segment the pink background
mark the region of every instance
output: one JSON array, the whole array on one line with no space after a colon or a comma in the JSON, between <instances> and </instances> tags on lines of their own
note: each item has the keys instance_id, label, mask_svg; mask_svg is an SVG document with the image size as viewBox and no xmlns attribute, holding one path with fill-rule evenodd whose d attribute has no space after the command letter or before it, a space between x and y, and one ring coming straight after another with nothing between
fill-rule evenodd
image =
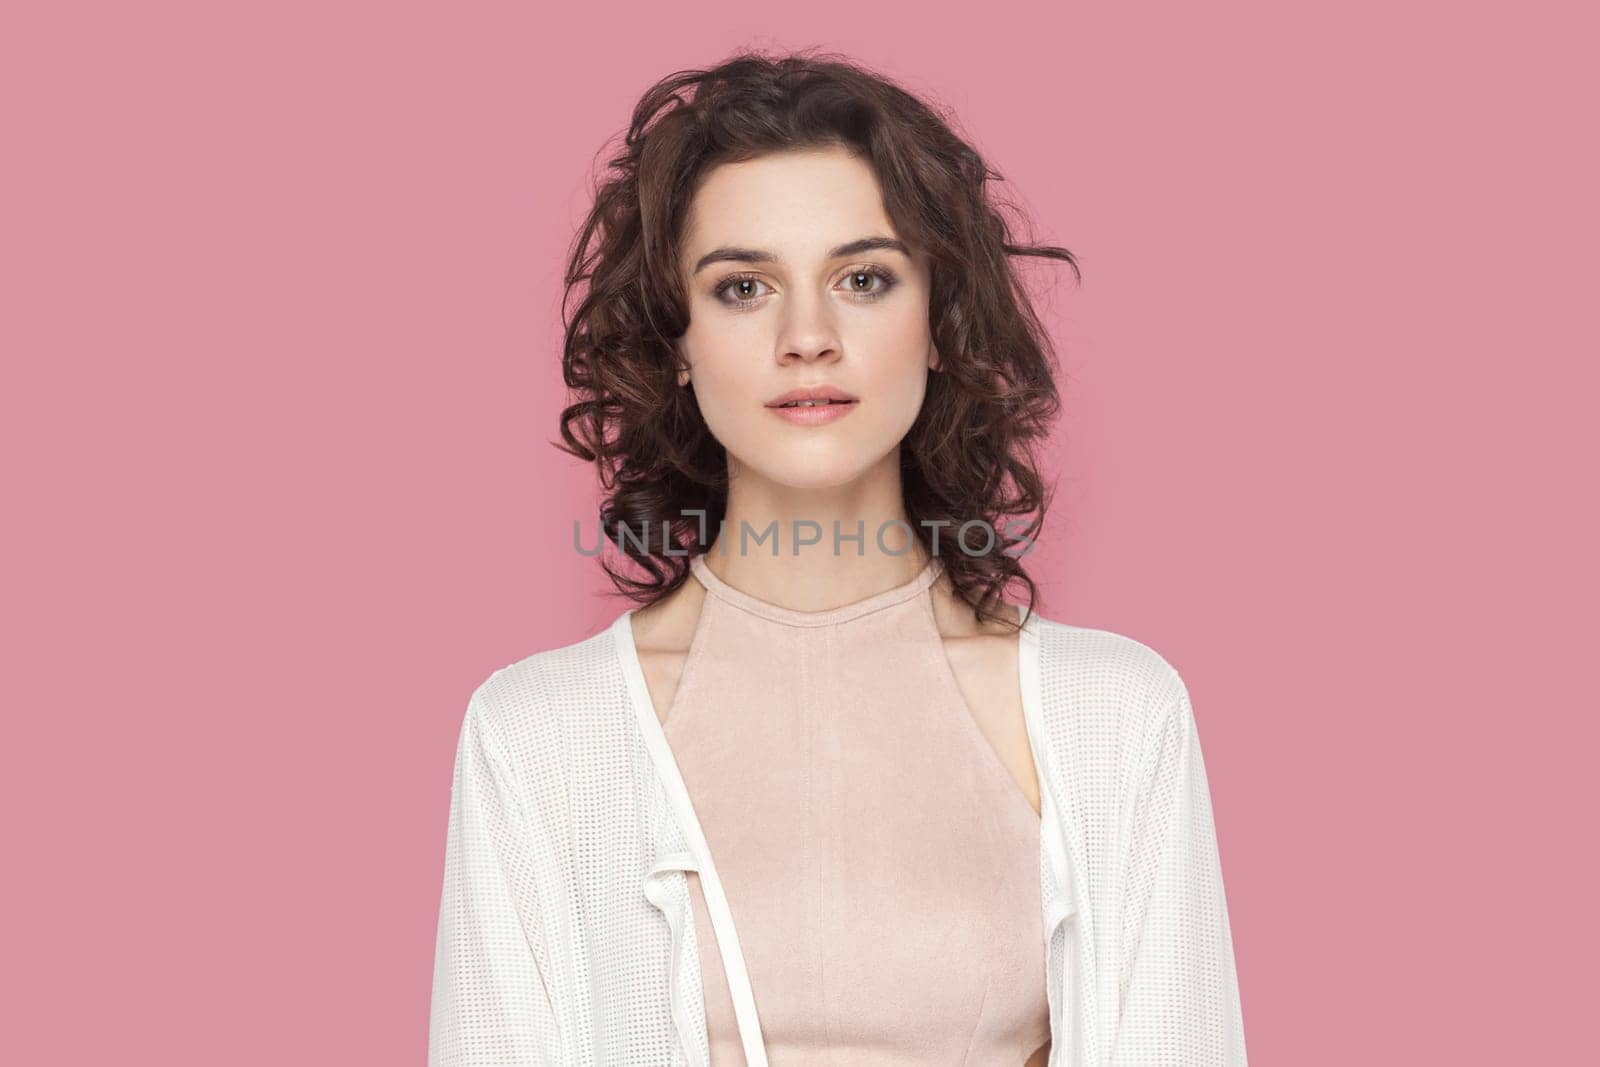
<instances>
[{"instance_id":1,"label":"pink background","mask_svg":"<svg viewBox=\"0 0 1600 1067\"><path fill-rule=\"evenodd\" d=\"M560 268L595 163L650 81L747 45L835 47L950 105L1049 240L1081 255L1085 285L1064 273L1044 312L1063 354L1067 416L1049 461L1061 493L1034 565L1050 618L1128 633L1161 651L1189 681L1211 776L1252 1061L1263 1064L1571 1062L1592 1005L1595 522L1596 252L1593 26L1550 5L1248 3L1008 6L941 15L926 4L559 5L326 3L39 5L8 13L5 30L4 417L7 511L7 1062L422 1063L453 749L467 695L494 668L591 634L626 607L570 544L575 517L592 530L593 475L546 444L557 433Z\"/></svg>"}]
</instances>

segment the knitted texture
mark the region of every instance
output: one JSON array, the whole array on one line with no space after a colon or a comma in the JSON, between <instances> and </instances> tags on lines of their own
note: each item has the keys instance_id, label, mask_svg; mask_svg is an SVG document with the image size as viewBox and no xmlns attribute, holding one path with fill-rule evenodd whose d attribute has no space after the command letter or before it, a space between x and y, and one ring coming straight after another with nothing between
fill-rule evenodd
<instances>
[{"instance_id":1,"label":"knitted texture","mask_svg":"<svg viewBox=\"0 0 1600 1067\"><path fill-rule=\"evenodd\" d=\"M695 871L713 909L735 998L749 1005L747 980L712 858L649 699L626 611L602 632L574 644L537 653L494 672L471 694L460 731L451 794L433 979L428 1060L430 1067L506 1065L709 1065L705 1007L687 872ZM1240 996L1207 777L1188 691L1178 672L1153 649L1129 637L1034 616L1019 645L1024 708L1041 794L1039 856L1053 1067L1246 1065ZM740 1023L748 1063L766 1061L753 1009Z\"/></svg>"}]
</instances>

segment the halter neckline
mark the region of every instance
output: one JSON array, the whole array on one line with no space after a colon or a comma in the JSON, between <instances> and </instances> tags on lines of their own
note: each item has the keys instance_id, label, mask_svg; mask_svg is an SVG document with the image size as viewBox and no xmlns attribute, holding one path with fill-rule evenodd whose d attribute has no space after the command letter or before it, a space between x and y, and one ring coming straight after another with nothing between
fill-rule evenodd
<instances>
[{"instance_id":1,"label":"halter neckline","mask_svg":"<svg viewBox=\"0 0 1600 1067\"><path fill-rule=\"evenodd\" d=\"M706 562L704 553L691 559L691 571L711 596L749 613L782 624L805 627L836 625L902 602L920 594L931 586L944 568L939 556L932 556L921 570L910 580L857 601L831 608L811 611L795 609L773 603L731 585L715 574Z\"/></svg>"}]
</instances>

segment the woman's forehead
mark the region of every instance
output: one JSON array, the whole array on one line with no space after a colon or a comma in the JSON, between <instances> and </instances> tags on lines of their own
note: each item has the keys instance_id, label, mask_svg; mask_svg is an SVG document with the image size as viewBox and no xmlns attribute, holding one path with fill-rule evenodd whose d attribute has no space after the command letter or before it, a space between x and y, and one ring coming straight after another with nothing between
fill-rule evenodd
<instances>
[{"instance_id":1,"label":"woman's forehead","mask_svg":"<svg viewBox=\"0 0 1600 1067\"><path fill-rule=\"evenodd\" d=\"M714 247L729 246L784 250L796 257L821 256L826 251L869 234L896 237L871 166L843 150L823 149L781 153L717 166L706 176L689 205L684 228L684 253L693 261Z\"/></svg>"}]
</instances>

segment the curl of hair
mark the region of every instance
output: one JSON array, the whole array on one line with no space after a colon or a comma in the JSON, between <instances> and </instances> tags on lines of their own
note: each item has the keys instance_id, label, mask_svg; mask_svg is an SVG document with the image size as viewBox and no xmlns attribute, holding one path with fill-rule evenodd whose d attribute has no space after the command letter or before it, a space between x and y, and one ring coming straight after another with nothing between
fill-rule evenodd
<instances>
[{"instance_id":1,"label":"curl of hair","mask_svg":"<svg viewBox=\"0 0 1600 1067\"><path fill-rule=\"evenodd\" d=\"M1036 541L1052 494L1039 477L1034 451L1060 408L1050 343L1012 260L1026 255L1064 261L1081 278L1075 257L1066 249L1017 241L989 184L1003 179L932 107L885 77L840 56L810 50L775 56L744 50L711 69L671 73L643 94L608 172L596 183L592 208L572 242L565 273L563 374L572 402L562 410L560 450L597 465L603 489L599 528L648 576L635 579L601 560L615 587L639 604L653 603L679 586L726 514L727 458L699 412L692 386L677 386L678 341L688 327L688 300L679 269L683 219L698 183L715 166L781 151L844 146L873 167L898 236L927 253L931 265L930 328L942 365L930 378L923 406L901 446L904 505L916 536L932 552L930 529L941 530L939 554L956 592L982 618L1015 621L998 607L1009 582L1022 583L1031 615L1038 589L1002 538ZM983 519L996 534L986 553L944 547L964 523Z\"/></svg>"}]
</instances>

